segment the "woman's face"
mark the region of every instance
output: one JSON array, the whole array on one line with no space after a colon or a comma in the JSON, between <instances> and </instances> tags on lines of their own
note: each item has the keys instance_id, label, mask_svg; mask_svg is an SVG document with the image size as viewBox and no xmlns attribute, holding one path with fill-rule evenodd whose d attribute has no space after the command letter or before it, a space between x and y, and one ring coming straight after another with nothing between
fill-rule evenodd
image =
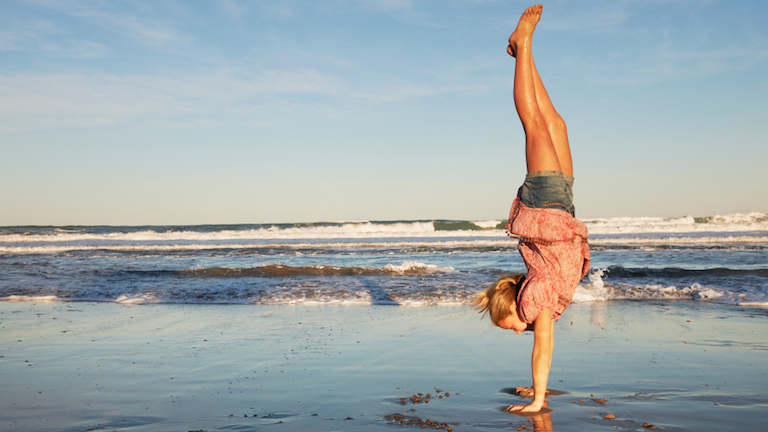
<instances>
[{"instance_id":1,"label":"woman's face","mask_svg":"<svg viewBox=\"0 0 768 432\"><path fill-rule=\"evenodd\" d=\"M520 334L526 330L528 326L528 324L520 320L517 314L516 309L516 304L512 304L510 307L510 314L498 321L498 325L500 328L512 330L516 333Z\"/></svg>"}]
</instances>

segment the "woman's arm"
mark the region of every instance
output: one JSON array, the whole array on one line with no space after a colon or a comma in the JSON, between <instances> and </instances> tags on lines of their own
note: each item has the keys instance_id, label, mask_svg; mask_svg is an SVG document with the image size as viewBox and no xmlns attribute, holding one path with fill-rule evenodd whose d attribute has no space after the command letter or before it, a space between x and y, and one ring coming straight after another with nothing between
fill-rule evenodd
<instances>
[{"instance_id":1,"label":"woman's arm","mask_svg":"<svg viewBox=\"0 0 768 432\"><path fill-rule=\"evenodd\" d=\"M554 324L551 319L550 309L546 308L540 312L534 322L534 344L531 363L533 380L534 400L530 404L524 405L512 405L506 409L510 411L531 412L538 412L543 407L545 398L554 345Z\"/></svg>"}]
</instances>

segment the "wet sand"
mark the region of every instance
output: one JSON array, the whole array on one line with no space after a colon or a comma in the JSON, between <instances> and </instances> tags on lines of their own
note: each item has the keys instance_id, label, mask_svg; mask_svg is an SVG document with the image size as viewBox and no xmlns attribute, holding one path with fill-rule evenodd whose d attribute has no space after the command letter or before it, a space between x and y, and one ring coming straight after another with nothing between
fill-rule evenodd
<instances>
[{"instance_id":1,"label":"wet sand","mask_svg":"<svg viewBox=\"0 0 768 432\"><path fill-rule=\"evenodd\" d=\"M75 431L120 429L125 431L376 430L432 429L459 431L506 430L598 431L603 430L723 431L768 429L768 310L689 302L661 305L627 302L579 304L565 314L556 326L548 415L513 416L502 409L523 399L509 389L530 383L530 353L533 337L493 328L467 307L326 306L124 305L101 303L0 302L0 431Z\"/></svg>"}]
</instances>

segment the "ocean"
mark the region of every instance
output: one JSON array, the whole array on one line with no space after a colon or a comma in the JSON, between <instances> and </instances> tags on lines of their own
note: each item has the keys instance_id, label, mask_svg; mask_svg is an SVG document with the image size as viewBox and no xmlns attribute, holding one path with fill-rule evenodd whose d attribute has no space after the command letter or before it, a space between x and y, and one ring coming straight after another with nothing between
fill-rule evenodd
<instances>
[{"instance_id":1,"label":"ocean","mask_svg":"<svg viewBox=\"0 0 768 432\"><path fill-rule=\"evenodd\" d=\"M508 272L526 272L515 241L505 236L503 220L475 221L423 220L415 221L349 221L316 223L174 226L114 226L0 227L0 301L113 302L127 304L175 303L180 304L312 304L431 306L464 305L472 303L475 293ZM590 274L581 281L574 298L574 303L619 300L663 302L715 302L768 308L768 214L750 213L694 218L627 217L582 219L589 231L592 258Z\"/></svg>"}]
</instances>

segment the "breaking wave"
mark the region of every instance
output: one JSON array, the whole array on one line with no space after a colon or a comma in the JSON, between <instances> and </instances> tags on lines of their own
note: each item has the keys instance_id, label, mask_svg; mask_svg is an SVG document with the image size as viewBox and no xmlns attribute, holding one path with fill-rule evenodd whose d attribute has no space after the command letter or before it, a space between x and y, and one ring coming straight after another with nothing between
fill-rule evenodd
<instances>
[{"instance_id":1,"label":"breaking wave","mask_svg":"<svg viewBox=\"0 0 768 432\"><path fill-rule=\"evenodd\" d=\"M251 268L229 268L221 267L217 268L195 269L182 270L180 273L202 277L277 277L300 276L372 276L383 275L390 276L395 275L414 276L441 273L450 273L456 271L452 268L441 268L435 265L431 265L415 262L405 262L400 266L388 264L381 268L351 267L339 267L324 265L318 265L295 267L279 264L272 264Z\"/></svg>"}]
</instances>

